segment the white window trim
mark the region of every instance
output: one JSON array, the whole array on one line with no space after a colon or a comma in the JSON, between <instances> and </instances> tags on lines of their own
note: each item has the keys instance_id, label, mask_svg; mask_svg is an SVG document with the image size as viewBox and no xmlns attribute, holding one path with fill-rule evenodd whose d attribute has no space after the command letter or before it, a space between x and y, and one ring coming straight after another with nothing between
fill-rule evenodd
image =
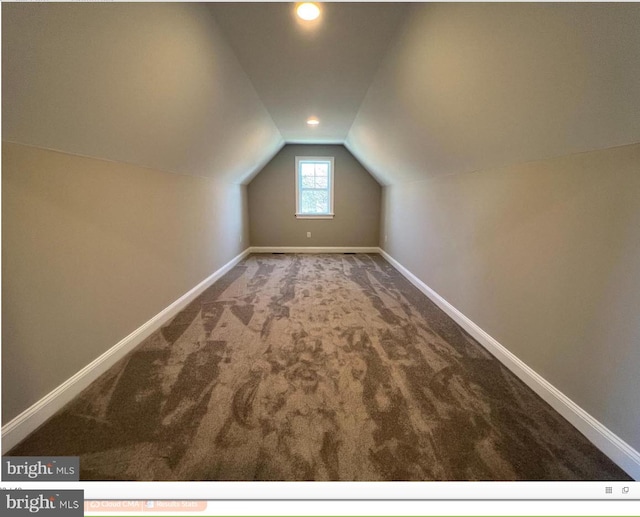
<instances>
[{"instance_id":1,"label":"white window trim","mask_svg":"<svg viewBox=\"0 0 640 517\"><path fill-rule=\"evenodd\" d=\"M316 157L308 156L295 156L295 183L296 207L295 217L299 219L334 219L334 182L335 178L334 165L334 157L326 156L320 156ZM329 179L330 191L330 208L331 212L326 214L308 214L300 212L300 161L324 161L330 163Z\"/></svg>"}]
</instances>

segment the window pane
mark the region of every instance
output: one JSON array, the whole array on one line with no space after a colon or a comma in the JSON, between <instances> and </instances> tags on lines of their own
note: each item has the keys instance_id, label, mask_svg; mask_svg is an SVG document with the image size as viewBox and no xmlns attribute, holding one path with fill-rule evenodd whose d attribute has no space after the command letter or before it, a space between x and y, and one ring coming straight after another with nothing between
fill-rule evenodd
<instances>
[{"instance_id":1,"label":"window pane","mask_svg":"<svg viewBox=\"0 0 640 517\"><path fill-rule=\"evenodd\" d=\"M317 175L321 175L326 176L328 173L328 164L326 163L317 163L315 166L315 170Z\"/></svg>"},{"instance_id":2,"label":"window pane","mask_svg":"<svg viewBox=\"0 0 640 517\"><path fill-rule=\"evenodd\" d=\"M304 190L301 193L301 205L302 213L315 214L328 213L328 191Z\"/></svg>"},{"instance_id":3,"label":"window pane","mask_svg":"<svg viewBox=\"0 0 640 517\"><path fill-rule=\"evenodd\" d=\"M302 163L300 164L301 170L301 172L303 176L309 175L313 176L314 175L315 165L314 163Z\"/></svg>"},{"instance_id":4,"label":"window pane","mask_svg":"<svg viewBox=\"0 0 640 517\"><path fill-rule=\"evenodd\" d=\"M315 179L315 188L325 188L325 190L328 186L328 178L326 177L316 176Z\"/></svg>"},{"instance_id":5,"label":"window pane","mask_svg":"<svg viewBox=\"0 0 640 517\"><path fill-rule=\"evenodd\" d=\"M313 188L316 186L314 180L314 176L302 176L302 188Z\"/></svg>"}]
</instances>

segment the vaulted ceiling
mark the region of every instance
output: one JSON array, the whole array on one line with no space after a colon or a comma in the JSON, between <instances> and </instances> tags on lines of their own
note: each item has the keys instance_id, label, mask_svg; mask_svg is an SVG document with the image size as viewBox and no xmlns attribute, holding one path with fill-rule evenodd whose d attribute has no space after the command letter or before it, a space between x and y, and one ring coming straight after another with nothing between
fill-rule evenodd
<instances>
[{"instance_id":1,"label":"vaulted ceiling","mask_svg":"<svg viewBox=\"0 0 640 517\"><path fill-rule=\"evenodd\" d=\"M210 7L218 24L284 139L288 143L343 143L383 57L400 29L408 11L408 5L403 3L334 3L322 3L320 19L312 21L302 21L295 15L295 3L211 3ZM317 117L321 123L316 127L309 127L305 121L312 116Z\"/></svg>"},{"instance_id":2,"label":"vaulted ceiling","mask_svg":"<svg viewBox=\"0 0 640 517\"><path fill-rule=\"evenodd\" d=\"M640 4L532 3L322 3L320 20L306 25L294 16L295 3L6 3L2 4L3 140L235 183L248 183L285 143L343 143L382 185L414 181L639 142L640 138ZM305 123L313 115L321 122L313 129Z\"/></svg>"}]
</instances>

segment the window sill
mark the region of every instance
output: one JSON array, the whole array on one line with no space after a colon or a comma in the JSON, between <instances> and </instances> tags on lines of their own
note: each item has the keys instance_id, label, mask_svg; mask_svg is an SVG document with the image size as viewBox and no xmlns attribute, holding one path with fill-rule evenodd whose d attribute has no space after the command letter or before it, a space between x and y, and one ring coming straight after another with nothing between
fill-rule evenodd
<instances>
[{"instance_id":1,"label":"window sill","mask_svg":"<svg viewBox=\"0 0 640 517\"><path fill-rule=\"evenodd\" d=\"M299 219L332 219L334 218L334 214L320 214L316 215L312 214L295 214L295 217Z\"/></svg>"}]
</instances>

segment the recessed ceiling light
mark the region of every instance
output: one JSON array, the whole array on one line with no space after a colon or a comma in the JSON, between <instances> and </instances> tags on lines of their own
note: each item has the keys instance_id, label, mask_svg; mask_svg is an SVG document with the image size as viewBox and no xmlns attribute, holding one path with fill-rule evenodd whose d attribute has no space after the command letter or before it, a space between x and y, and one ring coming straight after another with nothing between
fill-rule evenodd
<instances>
[{"instance_id":1,"label":"recessed ceiling light","mask_svg":"<svg viewBox=\"0 0 640 517\"><path fill-rule=\"evenodd\" d=\"M306 2L298 5L296 12L298 17L303 20L308 21L314 20L318 18L320 14L320 8L314 3Z\"/></svg>"},{"instance_id":2,"label":"recessed ceiling light","mask_svg":"<svg viewBox=\"0 0 640 517\"><path fill-rule=\"evenodd\" d=\"M319 125L319 121L317 118L313 117L312 117L307 120L307 124L310 126L314 127L318 125Z\"/></svg>"}]
</instances>

